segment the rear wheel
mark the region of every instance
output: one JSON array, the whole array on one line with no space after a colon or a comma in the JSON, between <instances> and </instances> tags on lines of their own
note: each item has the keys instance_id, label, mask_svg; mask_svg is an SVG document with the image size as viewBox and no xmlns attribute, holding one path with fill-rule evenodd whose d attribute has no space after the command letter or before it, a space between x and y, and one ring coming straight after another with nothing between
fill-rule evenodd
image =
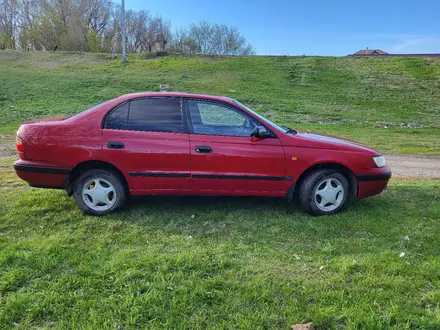
<instances>
[{"instance_id":1,"label":"rear wheel","mask_svg":"<svg viewBox=\"0 0 440 330\"><path fill-rule=\"evenodd\" d=\"M343 174L336 170L328 169L317 169L308 175L302 182L300 187L299 196L300 203L303 210L313 215L330 215L338 212L343 209L348 199L349 193L349 185L347 180Z\"/></svg>"},{"instance_id":2,"label":"rear wheel","mask_svg":"<svg viewBox=\"0 0 440 330\"><path fill-rule=\"evenodd\" d=\"M118 175L117 175L111 171L96 169L83 173L76 181L75 184L74 197L76 202L83 212L88 214L97 216L104 215L119 209L125 204L126 194L125 188Z\"/></svg>"}]
</instances>

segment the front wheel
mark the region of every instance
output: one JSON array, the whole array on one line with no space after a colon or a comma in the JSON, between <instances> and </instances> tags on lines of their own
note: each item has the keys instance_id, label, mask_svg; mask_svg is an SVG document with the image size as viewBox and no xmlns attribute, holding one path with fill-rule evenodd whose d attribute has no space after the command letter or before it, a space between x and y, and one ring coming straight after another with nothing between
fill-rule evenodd
<instances>
[{"instance_id":1,"label":"front wheel","mask_svg":"<svg viewBox=\"0 0 440 330\"><path fill-rule=\"evenodd\" d=\"M336 170L328 169L318 169L309 174L302 182L300 187L299 196L300 203L303 210L312 215L330 215L338 212L343 209L348 199L349 193L349 185L347 180L343 174Z\"/></svg>"},{"instance_id":2,"label":"front wheel","mask_svg":"<svg viewBox=\"0 0 440 330\"><path fill-rule=\"evenodd\" d=\"M83 212L90 215L98 216L107 214L121 208L125 204L126 196L125 188L119 177L115 173L106 170L94 169L84 173L76 180L75 184L74 197L76 202Z\"/></svg>"}]
</instances>

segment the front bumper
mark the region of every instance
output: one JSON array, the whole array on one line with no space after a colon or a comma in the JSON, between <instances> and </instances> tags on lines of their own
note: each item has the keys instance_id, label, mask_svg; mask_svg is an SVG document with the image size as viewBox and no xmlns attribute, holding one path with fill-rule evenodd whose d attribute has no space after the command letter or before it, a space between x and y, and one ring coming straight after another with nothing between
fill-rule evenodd
<instances>
[{"instance_id":1,"label":"front bumper","mask_svg":"<svg viewBox=\"0 0 440 330\"><path fill-rule=\"evenodd\" d=\"M381 168L376 168L372 169L367 172L355 175L358 183L358 199L362 199L379 194L387 188L388 181L391 177L391 170L386 167Z\"/></svg>"}]
</instances>

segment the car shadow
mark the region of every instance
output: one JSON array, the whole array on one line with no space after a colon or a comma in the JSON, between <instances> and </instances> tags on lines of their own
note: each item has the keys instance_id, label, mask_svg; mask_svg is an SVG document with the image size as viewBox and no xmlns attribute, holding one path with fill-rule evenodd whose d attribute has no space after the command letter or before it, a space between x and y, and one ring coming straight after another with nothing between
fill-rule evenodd
<instances>
[{"instance_id":1,"label":"car shadow","mask_svg":"<svg viewBox=\"0 0 440 330\"><path fill-rule=\"evenodd\" d=\"M277 211L290 211L300 208L296 203L289 203L285 198L269 197L254 197L240 196L236 197L224 196L197 196L154 195L150 196L130 196L127 207L132 210L146 207L147 205L149 209L170 211L199 210L219 210L223 211L227 210L232 211L246 210Z\"/></svg>"}]
</instances>

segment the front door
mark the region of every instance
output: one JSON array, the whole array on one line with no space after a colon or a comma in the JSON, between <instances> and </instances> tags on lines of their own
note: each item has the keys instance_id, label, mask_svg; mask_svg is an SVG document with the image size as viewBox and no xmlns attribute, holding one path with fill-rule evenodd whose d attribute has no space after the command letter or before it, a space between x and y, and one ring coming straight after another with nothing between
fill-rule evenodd
<instances>
[{"instance_id":1,"label":"front door","mask_svg":"<svg viewBox=\"0 0 440 330\"><path fill-rule=\"evenodd\" d=\"M104 155L110 163L117 165L129 178L132 193L136 194L147 193L169 193L184 192L190 190L190 162L189 137L183 120L181 98L164 97L156 98L151 97L134 99L122 104L108 115L104 124L102 139L102 146Z\"/></svg>"},{"instance_id":2,"label":"front door","mask_svg":"<svg viewBox=\"0 0 440 330\"><path fill-rule=\"evenodd\" d=\"M275 136L268 138L260 138L250 137L257 125L263 125L255 119L236 108L225 103L202 100L193 100L189 99L186 104L189 111L191 128L190 141L191 163L191 187L201 193L216 193L242 195L279 195L284 194L292 183L292 179L285 176L285 154L279 139Z\"/></svg>"}]
</instances>

